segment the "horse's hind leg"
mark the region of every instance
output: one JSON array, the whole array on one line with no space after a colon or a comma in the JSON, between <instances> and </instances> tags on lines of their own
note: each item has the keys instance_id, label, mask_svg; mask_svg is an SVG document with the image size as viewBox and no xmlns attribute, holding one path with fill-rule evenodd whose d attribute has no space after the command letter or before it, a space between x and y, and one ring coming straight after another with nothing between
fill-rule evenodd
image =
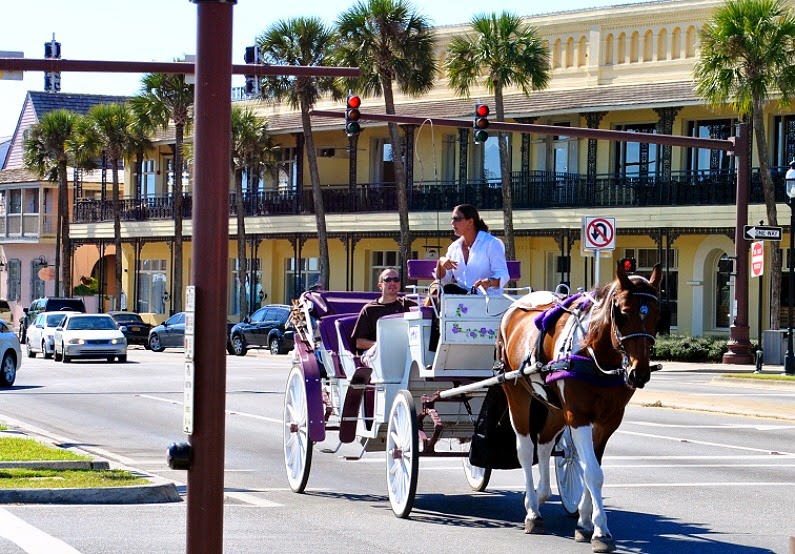
<instances>
[{"instance_id":1,"label":"horse's hind leg","mask_svg":"<svg viewBox=\"0 0 795 554\"><path fill-rule=\"evenodd\" d=\"M540 514L539 507L539 500L534 487L532 470L534 454L534 444L531 436L517 433L517 452L518 458L525 476L525 492L524 505L526 513L525 524L525 532L529 534L540 534L544 533L543 519Z\"/></svg>"},{"instance_id":2,"label":"horse's hind leg","mask_svg":"<svg viewBox=\"0 0 795 554\"><path fill-rule=\"evenodd\" d=\"M583 468L584 484L587 490L582 499L579 508L578 530L584 534L593 529L592 541L593 552L612 552L616 547L607 525L607 518L603 503L602 490L604 479L604 474L594 451L593 431L591 425L572 428L572 438Z\"/></svg>"}]
</instances>

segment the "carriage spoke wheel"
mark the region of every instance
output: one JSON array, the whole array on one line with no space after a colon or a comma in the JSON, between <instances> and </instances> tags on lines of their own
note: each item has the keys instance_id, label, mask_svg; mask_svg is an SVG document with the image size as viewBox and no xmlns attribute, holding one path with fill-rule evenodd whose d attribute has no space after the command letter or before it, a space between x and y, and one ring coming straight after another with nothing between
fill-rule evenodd
<instances>
[{"instance_id":1,"label":"carriage spoke wheel","mask_svg":"<svg viewBox=\"0 0 795 554\"><path fill-rule=\"evenodd\" d=\"M466 480L471 489L476 492L482 492L486 490L491 477L492 469L472 465L469 460L468 453L463 458L463 464Z\"/></svg>"},{"instance_id":2,"label":"carriage spoke wheel","mask_svg":"<svg viewBox=\"0 0 795 554\"><path fill-rule=\"evenodd\" d=\"M297 493L304 493L308 479L312 460L313 445L308 433L308 410L306 389L302 371L300 367L294 366L290 372L285 393L284 408L284 433L283 438L285 467L290 488Z\"/></svg>"},{"instance_id":3,"label":"carriage spoke wheel","mask_svg":"<svg viewBox=\"0 0 795 554\"><path fill-rule=\"evenodd\" d=\"M419 446L417 417L413 398L409 392L401 389L396 396L389 415L386 450L387 474L387 482L390 505L395 515L400 518L407 518L413 506L417 483L419 467Z\"/></svg>"},{"instance_id":4,"label":"carriage spoke wheel","mask_svg":"<svg viewBox=\"0 0 795 554\"><path fill-rule=\"evenodd\" d=\"M573 442L570 429L567 425L557 442L556 449L561 453L555 456L555 468L557 485L561 503L568 514L573 515L577 513L579 503L583 493L584 479L580 461Z\"/></svg>"}]
</instances>

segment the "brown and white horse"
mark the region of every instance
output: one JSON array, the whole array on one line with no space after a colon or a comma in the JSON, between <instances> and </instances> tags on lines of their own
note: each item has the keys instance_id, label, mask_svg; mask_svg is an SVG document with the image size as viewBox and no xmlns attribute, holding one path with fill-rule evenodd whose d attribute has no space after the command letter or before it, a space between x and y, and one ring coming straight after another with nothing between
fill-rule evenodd
<instances>
[{"instance_id":1,"label":"brown and white horse","mask_svg":"<svg viewBox=\"0 0 795 554\"><path fill-rule=\"evenodd\" d=\"M591 541L593 552L612 552L616 546L608 528L602 493L604 477L601 462L608 440L620 425L627 405L636 388L642 388L650 379L650 357L660 313L658 295L662 275L659 265L655 266L649 279L634 275L629 277L619 263L614 281L590 292L571 297L565 302L534 306L518 302L507 311L502 320L497 343L498 356L506 372L529 367L539 369L529 376L503 385L508 399L513 426L517 434L517 450L526 480L525 509L525 528L527 533L544 533L540 507L551 495L549 461L557 438L566 426L570 426L572 439L583 470L583 495L579 503L575 540L579 542ZM537 454L540 478L538 491L534 490L532 470L534 454ZM538 411L539 404L548 409Z\"/></svg>"}]
</instances>

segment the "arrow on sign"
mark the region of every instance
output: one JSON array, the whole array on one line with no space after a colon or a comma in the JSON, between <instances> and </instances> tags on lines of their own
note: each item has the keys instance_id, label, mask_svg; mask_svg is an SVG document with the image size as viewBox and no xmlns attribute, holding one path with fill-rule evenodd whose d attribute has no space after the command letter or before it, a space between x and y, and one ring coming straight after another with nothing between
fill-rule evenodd
<instances>
[{"instance_id":1,"label":"arrow on sign","mask_svg":"<svg viewBox=\"0 0 795 554\"><path fill-rule=\"evenodd\" d=\"M782 237L782 227L772 226L744 226L744 235L747 240L761 240L780 241Z\"/></svg>"}]
</instances>

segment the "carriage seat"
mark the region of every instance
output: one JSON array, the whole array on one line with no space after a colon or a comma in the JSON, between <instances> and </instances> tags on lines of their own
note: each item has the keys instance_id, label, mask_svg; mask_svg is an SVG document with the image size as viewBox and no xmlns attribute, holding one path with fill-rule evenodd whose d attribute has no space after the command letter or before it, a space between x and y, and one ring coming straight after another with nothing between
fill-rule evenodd
<instances>
[{"instance_id":1,"label":"carriage seat","mask_svg":"<svg viewBox=\"0 0 795 554\"><path fill-rule=\"evenodd\" d=\"M337 338L339 362L342 370L342 376L353 376L357 368L362 365L360 359L359 350L355 347L355 343L352 337L352 333L358 318L358 312L355 314L347 314L334 319L335 330Z\"/></svg>"},{"instance_id":2,"label":"carriage seat","mask_svg":"<svg viewBox=\"0 0 795 554\"><path fill-rule=\"evenodd\" d=\"M354 318L354 323L357 316L349 314L339 314L337 315L327 315L320 320L319 327L319 331L323 349L321 355L327 370L331 369L334 373L328 377L345 378L346 374L340 360L340 353L342 349L337 331L336 321L343 318Z\"/></svg>"},{"instance_id":3,"label":"carriage seat","mask_svg":"<svg viewBox=\"0 0 795 554\"><path fill-rule=\"evenodd\" d=\"M408 272L408 278L411 280L434 280L433 273L437 264L437 260L415 259L407 260ZM515 281L521 277L521 261L512 260L507 262L510 280Z\"/></svg>"},{"instance_id":4,"label":"carriage seat","mask_svg":"<svg viewBox=\"0 0 795 554\"><path fill-rule=\"evenodd\" d=\"M315 317L322 318L330 315L353 314L358 314L364 305L380 296L379 292L332 291L320 290L306 292L302 295L305 302L311 302L314 308L314 313Z\"/></svg>"},{"instance_id":5,"label":"carriage seat","mask_svg":"<svg viewBox=\"0 0 795 554\"><path fill-rule=\"evenodd\" d=\"M405 322L405 313L385 315L377 321L378 348L373 365L372 381L376 383L400 383L404 373L408 346L407 324ZM354 375L356 369L363 366L358 350L352 337L352 333L358 316L347 315L336 318L334 322L337 331L339 348L339 360L343 374L349 377Z\"/></svg>"}]
</instances>

